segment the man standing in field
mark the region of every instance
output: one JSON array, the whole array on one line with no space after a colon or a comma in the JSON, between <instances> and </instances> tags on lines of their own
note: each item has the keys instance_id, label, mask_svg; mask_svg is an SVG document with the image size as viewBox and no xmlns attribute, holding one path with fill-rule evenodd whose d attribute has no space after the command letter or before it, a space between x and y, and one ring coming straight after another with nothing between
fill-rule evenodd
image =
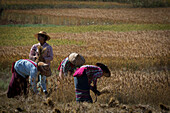
<instances>
[{"instance_id":1,"label":"man standing in field","mask_svg":"<svg viewBox=\"0 0 170 113\"><path fill-rule=\"evenodd\" d=\"M29 57L31 60L36 61L39 56L38 51L38 46L42 46L43 48L47 48L46 49L42 55L42 57L41 61L47 63L50 67L50 63L53 59L53 50L51 46L47 43L45 42L50 40L50 36L46 34L48 33L45 33L47 32L41 31L40 32L34 35L37 39L38 39L39 43L33 45L30 51ZM42 87L43 91L47 96L48 93L46 87L46 81L47 83L46 76L42 75L39 75L39 82L38 84Z\"/></svg>"}]
</instances>

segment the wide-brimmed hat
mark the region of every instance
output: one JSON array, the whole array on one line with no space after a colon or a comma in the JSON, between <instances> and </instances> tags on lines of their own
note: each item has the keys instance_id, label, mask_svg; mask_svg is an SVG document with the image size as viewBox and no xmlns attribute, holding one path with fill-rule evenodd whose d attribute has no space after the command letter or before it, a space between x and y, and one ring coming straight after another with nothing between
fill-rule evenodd
<instances>
[{"instance_id":1,"label":"wide-brimmed hat","mask_svg":"<svg viewBox=\"0 0 170 113\"><path fill-rule=\"evenodd\" d=\"M50 40L50 36L49 35L48 36L46 32L42 31L40 31L40 32L34 35L37 39L38 37L38 35L45 35L47 37L47 41Z\"/></svg>"},{"instance_id":2,"label":"wide-brimmed hat","mask_svg":"<svg viewBox=\"0 0 170 113\"><path fill-rule=\"evenodd\" d=\"M51 70L49 65L43 62L38 62L38 66L41 68L40 72L41 74L46 76L47 77L51 76Z\"/></svg>"},{"instance_id":3,"label":"wide-brimmed hat","mask_svg":"<svg viewBox=\"0 0 170 113\"><path fill-rule=\"evenodd\" d=\"M80 66L84 64L85 62L85 61L84 57L77 53L71 53L68 58L71 63L76 66Z\"/></svg>"},{"instance_id":4,"label":"wide-brimmed hat","mask_svg":"<svg viewBox=\"0 0 170 113\"><path fill-rule=\"evenodd\" d=\"M111 73L108 67L102 63L96 63L96 66L98 66L102 69L105 74L103 75L106 77L110 77L111 75Z\"/></svg>"}]
</instances>

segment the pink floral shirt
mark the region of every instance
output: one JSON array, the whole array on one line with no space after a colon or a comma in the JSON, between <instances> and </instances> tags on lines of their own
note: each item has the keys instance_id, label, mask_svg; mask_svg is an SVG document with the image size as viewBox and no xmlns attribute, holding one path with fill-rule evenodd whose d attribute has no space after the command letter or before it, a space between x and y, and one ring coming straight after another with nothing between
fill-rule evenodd
<instances>
[{"instance_id":1,"label":"pink floral shirt","mask_svg":"<svg viewBox=\"0 0 170 113\"><path fill-rule=\"evenodd\" d=\"M103 72L101 68L97 66L91 65L84 65L82 66L78 69L76 71L73 75L75 77L77 77L83 75L84 71L85 71L86 74L88 79L88 84L90 85L93 81L93 86L96 86L97 88L97 78L103 77L102 76Z\"/></svg>"}]
</instances>

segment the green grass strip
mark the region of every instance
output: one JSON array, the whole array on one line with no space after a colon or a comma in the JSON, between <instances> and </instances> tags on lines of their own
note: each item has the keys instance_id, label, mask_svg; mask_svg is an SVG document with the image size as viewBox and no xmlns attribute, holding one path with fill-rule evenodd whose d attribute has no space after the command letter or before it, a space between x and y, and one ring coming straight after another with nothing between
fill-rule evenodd
<instances>
[{"instance_id":1,"label":"green grass strip","mask_svg":"<svg viewBox=\"0 0 170 113\"><path fill-rule=\"evenodd\" d=\"M131 31L150 30L170 30L170 24L126 24L108 25L101 25L81 26L66 26L48 25L32 25L29 24L25 25L1 25L0 28L0 38L1 38L0 42L0 46L30 46L36 43L36 40L33 39L34 35L35 34L40 31L45 31L48 33L76 33L91 32L95 32L106 31L106 30L110 31L125 32ZM57 45L65 45L63 44L72 45L82 45L85 43L77 41L68 39L53 39L49 41L50 44L54 46Z\"/></svg>"},{"instance_id":2,"label":"green grass strip","mask_svg":"<svg viewBox=\"0 0 170 113\"><path fill-rule=\"evenodd\" d=\"M147 30L170 30L170 24L123 24L107 25L98 25L82 26L66 26L52 25L36 24L26 24L22 25L18 24L20 25L0 25L0 29L8 28L8 31L15 31L16 28L17 29L26 29L33 33L36 32L37 32L42 29L49 33L53 33L58 32L63 33L61 32L73 33L90 32L104 31L107 30L112 31L125 32L130 31ZM13 28L14 30L12 30Z\"/></svg>"}]
</instances>

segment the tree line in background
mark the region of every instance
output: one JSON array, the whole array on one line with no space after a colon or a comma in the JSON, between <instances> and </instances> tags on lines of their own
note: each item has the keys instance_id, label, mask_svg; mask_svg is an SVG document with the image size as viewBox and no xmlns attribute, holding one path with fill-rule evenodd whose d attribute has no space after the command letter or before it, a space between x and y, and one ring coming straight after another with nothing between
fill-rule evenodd
<instances>
[{"instance_id":1,"label":"tree line in background","mask_svg":"<svg viewBox=\"0 0 170 113\"><path fill-rule=\"evenodd\" d=\"M41 3L45 1L48 2L46 0L11 0L0 0L0 8L7 9L29 9L46 8L101 8L105 9L116 8L130 8L134 7L134 8L138 7L147 8L164 7L169 7L170 5L170 0L48 0L49 3L47 4L43 4ZM105 3L109 2L126 3L123 5L122 3L121 5L117 4L107 4L99 5L98 2L105 2ZM33 4L20 4L21 1L23 1L21 2L28 1ZM91 2L96 2L96 4L95 5L90 3ZM72 1L67 3L62 1ZM61 3L57 4L55 4L59 1ZM73 2L79 2L78 4L76 3L76 4ZM10 4L11 2L16 2L11 4ZM85 2L90 2L88 3L83 3ZM40 3L40 4L38 3L39 1Z\"/></svg>"},{"instance_id":2,"label":"tree line in background","mask_svg":"<svg viewBox=\"0 0 170 113\"><path fill-rule=\"evenodd\" d=\"M105 2L114 2L125 3L129 3L133 5L133 7L169 7L170 5L170 0L65 0L68 1L90 1Z\"/></svg>"}]
</instances>

